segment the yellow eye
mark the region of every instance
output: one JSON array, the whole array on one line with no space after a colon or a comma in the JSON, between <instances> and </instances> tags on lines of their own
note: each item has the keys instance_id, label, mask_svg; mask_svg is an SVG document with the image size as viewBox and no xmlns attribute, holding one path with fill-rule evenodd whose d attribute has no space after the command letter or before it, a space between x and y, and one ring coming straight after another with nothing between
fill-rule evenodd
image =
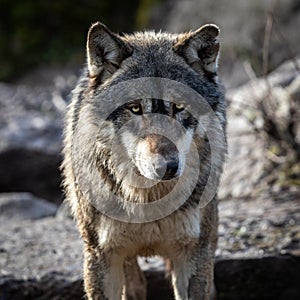
<instances>
[{"instance_id":1,"label":"yellow eye","mask_svg":"<svg viewBox=\"0 0 300 300\"><path fill-rule=\"evenodd\" d=\"M141 105L134 105L130 107L130 110L135 114L141 114L142 110Z\"/></svg>"},{"instance_id":2,"label":"yellow eye","mask_svg":"<svg viewBox=\"0 0 300 300\"><path fill-rule=\"evenodd\" d=\"M175 108L177 111L181 111L184 110L185 107L184 104L175 104Z\"/></svg>"}]
</instances>

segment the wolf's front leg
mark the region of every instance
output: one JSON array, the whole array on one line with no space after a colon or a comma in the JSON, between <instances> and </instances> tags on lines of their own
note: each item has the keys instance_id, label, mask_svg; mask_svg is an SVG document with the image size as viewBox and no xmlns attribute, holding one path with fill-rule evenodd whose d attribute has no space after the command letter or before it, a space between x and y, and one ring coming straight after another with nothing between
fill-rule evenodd
<instances>
[{"instance_id":1,"label":"wolf's front leg","mask_svg":"<svg viewBox=\"0 0 300 300\"><path fill-rule=\"evenodd\" d=\"M124 294L122 300L146 300L146 281L145 277L138 264L137 259L136 257L130 259L126 259L124 263L125 279L126 283L124 287Z\"/></svg>"},{"instance_id":2,"label":"wolf's front leg","mask_svg":"<svg viewBox=\"0 0 300 300\"><path fill-rule=\"evenodd\" d=\"M209 250L210 249L201 245L197 245L195 249L183 257L179 259L174 259L172 262L172 281L176 300L208 300L210 296L211 285L213 278L213 252Z\"/></svg>"},{"instance_id":3,"label":"wolf's front leg","mask_svg":"<svg viewBox=\"0 0 300 300\"><path fill-rule=\"evenodd\" d=\"M122 258L114 254L103 253L102 251L97 248L86 246L84 254L85 254L84 261L84 282L85 290L88 300L120 300L121 298L124 281L123 262Z\"/></svg>"},{"instance_id":4,"label":"wolf's front leg","mask_svg":"<svg viewBox=\"0 0 300 300\"><path fill-rule=\"evenodd\" d=\"M206 300L210 299L211 288L213 280L214 260L214 255L210 249L201 248L196 257L195 266L195 270L190 279L189 280L189 285L188 290L189 300Z\"/></svg>"},{"instance_id":5,"label":"wolf's front leg","mask_svg":"<svg viewBox=\"0 0 300 300\"><path fill-rule=\"evenodd\" d=\"M191 266L188 261L186 257L179 257L181 258L177 258L173 260L172 261L172 283L176 300L185 300L189 299L188 296L188 289L189 281L191 274Z\"/></svg>"}]
</instances>

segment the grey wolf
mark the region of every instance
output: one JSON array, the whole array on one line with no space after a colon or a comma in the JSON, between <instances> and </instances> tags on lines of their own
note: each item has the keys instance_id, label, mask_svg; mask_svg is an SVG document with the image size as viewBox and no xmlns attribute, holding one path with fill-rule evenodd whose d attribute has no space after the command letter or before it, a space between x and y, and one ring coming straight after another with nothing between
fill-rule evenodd
<instances>
[{"instance_id":1,"label":"grey wolf","mask_svg":"<svg viewBox=\"0 0 300 300\"><path fill-rule=\"evenodd\" d=\"M209 24L189 33L173 34L148 31L125 35L114 34L104 25L98 22L91 26L87 39L87 66L73 92L66 119L64 138L64 160L62 166L67 199L70 204L84 243L84 287L88 299L146 299L145 279L136 261L137 256L159 255L169 260L172 283L176 299L208 299L213 278L214 253L217 245L217 196L213 195L204 205L200 203L211 173L214 178L214 186L218 185L226 152L226 138L218 140L218 134L224 135L226 124L226 107L222 87L217 76L219 47L219 27ZM166 92L162 98L149 96L124 100L121 104L113 97L107 99L103 95L113 87L122 94L135 88L128 83L143 78L168 80L185 86L201 95L204 102L190 104L188 97L174 97ZM155 213L161 213L160 206L151 217L143 222L140 216L147 215L150 206L166 195L171 195L168 199L179 205L162 217L156 217ZM209 131L218 122L213 140L209 137L201 125L202 115L192 113L205 102L214 115L215 119L208 126ZM146 203L138 220L134 219L137 213L134 208ZM213 160L212 142L217 140L216 146ZM103 117L103 112L108 106L112 110ZM181 197L183 202L175 202ZM172 192L179 185L176 193ZM139 86L135 92L140 92ZM197 155L198 163L194 160Z\"/></svg>"}]
</instances>

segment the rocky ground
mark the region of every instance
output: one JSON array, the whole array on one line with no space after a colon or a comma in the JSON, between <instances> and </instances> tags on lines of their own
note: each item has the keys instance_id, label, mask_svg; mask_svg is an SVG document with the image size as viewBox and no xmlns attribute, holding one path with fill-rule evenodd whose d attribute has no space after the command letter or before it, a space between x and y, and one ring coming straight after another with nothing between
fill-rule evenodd
<instances>
[{"instance_id":1,"label":"rocky ground","mask_svg":"<svg viewBox=\"0 0 300 300\"><path fill-rule=\"evenodd\" d=\"M25 299L82 299L82 244L73 222L68 216L68 210L59 205L62 198L59 173L62 121L67 101L67 95L76 78L68 73L63 76L55 75L50 83L42 81L37 85L31 87L25 81L17 85L0 84L0 218L0 300ZM259 133L264 121L259 111L259 100L264 99L271 88L275 95L274 99L282 99L284 109L274 109L275 115L285 120L284 112L289 104L288 97L300 97L300 76L293 62L288 62L264 79L254 78L250 83L228 92L227 96L230 102L228 117L229 154L221 188L219 239L215 269L216 298L220 300L251 299L300 299L300 193L299 182L295 174L300 172L295 165L292 181L265 180L267 171L271 177L283 177L281 168L274 172L267 168L270 153L264 135ZM163 263L156 259L141 259L140 262L148 280L149 299L172 299L170 286L163 273Z\"/></svg>"},{"instance_id":2,"label":"rocky ground","mask_svg":"<svg viewBox=\"0 0 300 300\"><path fill-rule=\"evenodd\" d=\"M225 200L220 202L219 244L215 268L215 280L217 299L298 299L300 294L299 285L300 273L300 206L299 195L291 195L285 199L265 199L247 200L243 199ZM24 193L14 194L2 194L0 198L0 299L82 299L82 244L73 221L60 212L56 213L56 206ZM163 269L163 264L157 257L148 259L140 259L140 263L145 272L148 282L148 300L172 299L170 285L164 276ZM12 212L17 217L11 217Z\"/></svg>"}]
</instances>

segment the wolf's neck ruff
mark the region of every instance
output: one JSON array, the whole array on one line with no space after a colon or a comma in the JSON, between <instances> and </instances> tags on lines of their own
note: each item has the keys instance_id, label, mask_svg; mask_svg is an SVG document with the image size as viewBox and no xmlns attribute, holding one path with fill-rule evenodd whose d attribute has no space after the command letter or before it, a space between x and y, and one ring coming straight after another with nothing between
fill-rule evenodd
<instances>
[{"instance_id":1,"label":"wolf's neck ruff","mask_svg":"<svg viewBox=\"0 0 300 300\"><path fill-rule=\"evenodd\" d=\"M109 212L116 214L118 219L123 214L122 220L127 218L133 220L134 213L139 211L137 221L156 220L155 213L159 211L158 218L166 216L183 206L202 203L201 207L209 202L214 197L222 167L223 157L225 153L225 143L221 121L204 98L190 88L175 81L161 78L142 78L134 80L130 80L105 88L94 101L88 100L79 111L74 133L73 151L74 167L74 174L82 186L90 186L85 191L91 204L105 214ZM137 115L131 111L131 106L122 105L129 98L126 94L123 100L124 92L135 91L134 96L140 95L148 99L159 98L161 90L155 91L155 86L165 86L167 91L175 91L177 96L183 95L181 99L190 99L186 109L181 109L175 115L144 113ZM168 160L173 159L178 162L177 170L171 174L177 180L164 180L164 174L157 179L156 163L162 159ZM144 112L147 101L139 101L139 111ZM115 109L113 103L119 103L119 108L113 118L108 118ZM155 204L152 210L141 204ZM205 196L201 191L203 186L207 186ZM197 197L192 196L194 188L197 188ZM96 196L102 193L106 194L103 199ZM125 207L125 203L137 204ZM77 157L77 152L81 152L81 158ZM195 115L191 120L189 114ZM173 96L168 93L168 99ZM194 117L197 121L192 122Z\"/></svg>"}]
</instances>

